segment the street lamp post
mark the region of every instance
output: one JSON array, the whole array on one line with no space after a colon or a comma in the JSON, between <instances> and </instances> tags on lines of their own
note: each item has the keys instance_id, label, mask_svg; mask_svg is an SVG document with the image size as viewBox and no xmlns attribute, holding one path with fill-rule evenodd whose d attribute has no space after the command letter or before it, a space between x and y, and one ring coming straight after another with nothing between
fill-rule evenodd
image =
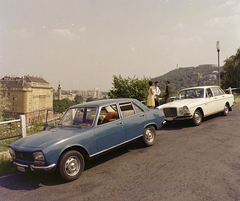
<instances>
[{"instance_id":1,"label":"street lamp post","mask_svg":"<svg viewBox=\"0 0 240 201\"><path fill-rule=\"evenodd\" d=\"M218 40L216 43L216 46L218 54L218 84L220 87L220 67L219 62L220 64L219 57L220 47L220 43Z\"/></svg>"}]
</instances>

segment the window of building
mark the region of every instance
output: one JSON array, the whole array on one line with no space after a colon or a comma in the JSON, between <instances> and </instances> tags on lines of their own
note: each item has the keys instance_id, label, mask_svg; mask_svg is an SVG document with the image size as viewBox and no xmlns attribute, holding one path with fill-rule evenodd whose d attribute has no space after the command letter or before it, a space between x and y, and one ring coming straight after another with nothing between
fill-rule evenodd
<instances>
[{"instance_id":1,"label":"window of building","mask_svg":"<svg viewBox=\"0 0 240 201\"><path fill-rule=\"evenodd\" d=\"M3 96L5 96L5 92L3 92Z\"/></svg>"},{"instance_id":2,"label":"window of building","mask_svg":"<svg viewBox=\"0 0 240 201\"><path fill-rule=\"evenodd\" d=\"M8 95L10 95L10 92L8 92Z\"/></svg>"},{"instance_id":3,"label":"window of building","mask_svg":"<svg viewBox=\"0 0 240 201\"><path fill-rule=\"evenodd\" d=\"M14 111L14 108L12 108L12 111Z\"/></svg>"},{"instance_id":4,"label":"window of building","mask_svg":"<svg viewBox=\"0 0 240 201\"><path fill-rule=\"evenodd\" d=\"M15 111L17 111L17 108L15 108Z\"/></svg>"},{"instance_id":5,"label":"window of building","mask_svg":"<svg viewBox=\"0 0 240 201\"><path fill-rule=\"evenodd\" d=\"M12 89L15 90L15 88Z\"/></svg>"},{"instance_id":6,"label":"window of building","mask_svg":"<svg viewBox=\"0 0 240 201\"><path fill-rule=\"evenodd\" d=\"M10 90L10 87L8 87L8 90Z\"/></svg>"},{"instance_id":7,"label":"window of building","mask_svg":"<svg viewBox=\"0 0 240 201\"><path fill-rule=\"evenodd\" d=\"M15 106L17 106L17 102L15 102Z\"/></svg>"}]
</instances>

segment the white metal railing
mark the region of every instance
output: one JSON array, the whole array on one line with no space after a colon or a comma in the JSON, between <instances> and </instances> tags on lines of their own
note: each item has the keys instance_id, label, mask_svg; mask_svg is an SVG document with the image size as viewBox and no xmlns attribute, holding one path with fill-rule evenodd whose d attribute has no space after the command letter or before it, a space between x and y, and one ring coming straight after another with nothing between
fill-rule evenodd
<instances>
[{"instance_id":1,"label":"white metal railing","mask_svg":"<svg viewBox=\"0 0 240 201\"><path fill-rule=\"evenodd\" d=\"M25 115L20 115L20 119L13 120L1 122L0 121L0 125L3 124L11 123L16 122L20 122L20 135L11 136L2 138L0 138L0 140L11 138L19 136L22 136L22 138L26 137L26 122Z\"/></svg>"}]
</instances>

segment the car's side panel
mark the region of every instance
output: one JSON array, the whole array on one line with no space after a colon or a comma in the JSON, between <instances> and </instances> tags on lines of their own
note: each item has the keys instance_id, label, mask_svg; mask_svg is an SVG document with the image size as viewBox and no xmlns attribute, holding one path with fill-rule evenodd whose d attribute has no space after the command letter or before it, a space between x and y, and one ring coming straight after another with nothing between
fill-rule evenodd
<instances>
[{"instance_id":1,"label":"car's side panel","mask_svg":"<svg viewBox=\"0 0 240 201\"><path fill-rule=\"evenodd\" d=\"M145 123L146 125L146 117L144 112L137 114L124 118L123 120L125 128L126 136L127 140L129 140L134 138L138 136L143 134Z\"/></svg>"},{"instance_id":2,"label":"car's side panel","mask_svg":"<svg viewBox=\"0 0 240 201\"><path fill-rule=\"evenodd\" d=\"M98 152L100 152L104 150L124 142L125 140L126 142L125 131L125 130L122 119L120 119L115 121L114 121L106 123L106 124L99 125L94 128L94 131L96 139Z\"/></svg>"}]
</instances>

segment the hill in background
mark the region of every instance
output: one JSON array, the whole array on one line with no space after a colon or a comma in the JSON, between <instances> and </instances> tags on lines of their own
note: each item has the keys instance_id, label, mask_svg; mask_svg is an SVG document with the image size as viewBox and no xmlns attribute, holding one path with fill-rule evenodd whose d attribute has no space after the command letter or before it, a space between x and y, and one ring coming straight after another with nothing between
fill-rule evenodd
<instances>
[{"instance_id":1,"label":"hill in background","mask_svg":"<svg viewBox=\"0 0 240 201\"><path fill-rule=\"evenodd\" d=\"M164 75L153 78L152 79L154 82L157 81L159 82L159 88L161 89L161 93L165 93L165 86L164 82L168 79L170 81L171 89L171 94L173 95L177 93L180 89L197 86L216 85L218 85L218 67L215 65L205 64L207 65L200 65L196 67L180 67L165 74Z\"/></svg>"}]
</instances>

